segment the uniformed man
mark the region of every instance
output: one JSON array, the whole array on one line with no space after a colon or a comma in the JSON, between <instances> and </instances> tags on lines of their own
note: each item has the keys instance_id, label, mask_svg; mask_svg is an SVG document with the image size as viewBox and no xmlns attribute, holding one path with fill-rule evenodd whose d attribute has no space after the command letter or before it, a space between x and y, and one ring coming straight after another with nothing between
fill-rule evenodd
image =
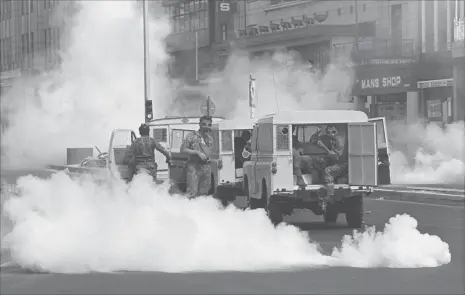
<instances>
[{"instance_id":1,"label":"uniformed man","mask_svg":"<svg viewBox=\"0 0 465 296\"><path fill-rule=\"evenodd\" d=\"M187 166L187 193L190 198L208 194L211 187L211 167L209 161L209 156L212 148L213 142L211 134L212 118L209 116L201 116L199 123L199 130L191 132L186 136L180 149L181 153L185 153L189 155Z\"/></svg>"},{"instance_id":2,"label":"uniformed man","mask_svg":"<svg viewBox=\"0 0 465 296\"><path fill-rule=\"evenodd\" d=\"M155 161L155 157L154 152L155 149L162 153L166 158L167 163L171 162L171 157L169 152L153 138L149 136L150 129L148 125L144 123L139 127L140 137L136 139L132 144L130 150L128 164L134 175L138 173L143 169L147 171L152 177L156 183L157 177L157 165Z\"/></svg>"},{"instance_id":3,"label":"uniformed man","mask_svg":"<svg viewBox=\"0 0 465 296\"><path fill-rule=\"evenodd\" d=\"M347 161L343 156L343 144L341 138L335 125L328 125L326 129L326 134L330 140L330 145L326 144L319 140L319 146L323 148L327 152L328 162L328 166L324 170L324 180L327 185L329 190L328 194L333 196L334 192L334 184L335 178L341 176L343 172L347 169Z\"/></svg>"}]
</instances>

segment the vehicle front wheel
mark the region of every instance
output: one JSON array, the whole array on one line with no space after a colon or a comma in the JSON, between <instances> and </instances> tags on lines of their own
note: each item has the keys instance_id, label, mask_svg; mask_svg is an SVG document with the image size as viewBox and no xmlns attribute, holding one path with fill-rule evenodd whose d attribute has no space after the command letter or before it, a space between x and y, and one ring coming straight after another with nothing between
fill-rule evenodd
<instances>
[{"instance_id":1,"label":"vehicle front wheel","mask_svg":"<svg viewBox=\"0 0 465 296\"><path fill-rule=\"evenodd\" d=\"M283 222L283 216L284 216L282 211L278 204L272 202L268 204L267 209L267 214L270 220L275 226L282 222Z\"/></svg>"},{"instance_id":2,"label":"vehicle front wheel","mask_svg":"<svg viewBox=\"0 0 465 296\"><path fill-rule=\"evenodd\" d=\"M335 223L337 220L339 213L336 208L336 206L330 203L328 203L326 207L325 211L323 215L324 221L326 223Z\"/></svg>"},{"instance_id":3,"label":"vehicle front wheel","mask_svg":"<svg viewBox=\"0 0 465 296\"><path fill-rule=\"evenodd\" d=\"M350 198L345 201L345 205L346 219L347 223L350 228L361 228L363 223L363 200L362 196L355 196L351 198Z\"/></svg>"}]
</instances>

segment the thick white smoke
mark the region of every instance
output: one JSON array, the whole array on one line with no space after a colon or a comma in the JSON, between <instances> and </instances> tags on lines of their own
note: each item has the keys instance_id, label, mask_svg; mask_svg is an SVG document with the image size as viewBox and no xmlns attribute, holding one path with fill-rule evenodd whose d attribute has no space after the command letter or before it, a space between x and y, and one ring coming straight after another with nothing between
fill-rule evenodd
<instances>
[{"instance_id":1,"label":"thick white smoke","mask_svg":"<svg viewBox=\"0 0 465 296\"><path fill-rule=\"evenodd\" d=\"M436 237L418 233L415 219L408 216L394 217L383 233L368 232L354 237L355 241L347 240L331 256L323 255L304 233L291 226L273 227L263 211L244 211L231 207L223 211L211 197L189 200L179 196L168 195L165 187L153 188L147 176L137 177L132 184L97 184L91 179L73 181L61 172L48 181L25 177L18 180L21 196L4 201L2 217L11 219L11 229L2 228L2 243L11 253L13 261L23 267L55 272L73 272L139 270L179 272L198 270L258 270L302 266L415 267L443 265L451 261L448 245ZM2 100L2 106L9 106L8 127L2 134L2 165L23 165L63 163L67 147L106 147L111 129L136 127L143 119L143 56L141 15L132 1L82 1L69 37L70 44L63 53L62 70L45 77L40 89L40 102L31 102L12 93ZM234 110L236 119L247 115L247 86L249 72L257 79L259 114L299 108L352 109L354 104L337 102L336 93L350 88L353 77L350 67L343 70L337 65L331 66L326 74L313 75L302 71L275 70L279 65L295 66L301 64L293 55L279 53L268 59L259 59L251 62L239 54L233 56L223 75L225 82L223 86L210 85L208 93L217 103L219 114ZM163 40L170 31L167 19L162 16L152 21L150 49L153 70L151 88L156 94L154 111L167 111L171 106L171 87L164 72L167 56ZM55 89L48 88L53 82Z\"/></svg>"},{"instance_id":2,"label":"thick white smoke","mask_svg":"<svg viewBox=\"0 0 465 296\"><path fill-rule=\"evenodd\" d=\"M39 98L34 101L24 97L24 92L12 91L2 98L2 109L9 111L2 112L3 120L8 120L8 128L2 132L2 165L25 165L64 164L65 160L66 147L92 147L97 144L104 152L107 148L110 132L116 128L136 128L144 120L143 31L141 12L134 1L75 1L78 11L74 17L61 55L63 60L60 70L39 79ZM151 88L156 94L154 112L158 113L170 94L169 82L165 74L165 63L168 59L165 49L164 39L170 32L169 21L163 14L151 20L150 31L150 56L152 69L151 78ZM21 80L16 87L23 89L29 82Z\"/></svg>"},{"instance_id":3,"label":"thick white smoke","mask_svg":"<svg viewBox=\"0 0 465 296\"><path fill-rule=\"evenodd\" d=\"M425 126L419 123L407 125L398 123L390 125L388 129L391 144L393 148L391 157L393 182L399 184L463 184L465 179L465 152L464 148L465 138L465 130L464 121L449 124L442 128L437 125L432 123Z\"/></svg>"},{"instance_id":4,"label":"thick white smoke","mask_svg":"<svg viewBox=\"0 0 465 296\"><path fill-rule=\"evenodd\" d=\"M110 184L97 184L89 178L72 180L62 172L52 176L50 180L42 180L29 176L20 178L18 182L19 196L5 200L3 216L11 219L12 227L2 239L3 249L9 249L13 262L25 268L62 273L105 272L125 270L179 272L229 270L252 271L268 269L286 269L298 267L337 266L372 267L431 267L449 263L451 259L448 245L438 237L419 233L415 219L407 215L397 216L391 219L383 232L368 231L343 240L341 248L334 250L331 256L322 254L317 244L310 241L308 235L292 226L282 225L275 228L268 220L263 210L244 211L231 206L223 210L218 202L210 197L191 200L181 196L167 194L167 188L163 186L154 187L147 175L137 176L132 184L117 182Z\"/></svg>"},{"instance_id":5,"label":"thick white smoke","mask_svg":"<svg viewBox=\"0 0 465 296\"><path fill-rule=\"evenodd\" d=\"M257 117L280 111L314 109L357 109L357 102L350 102L349 94L353 84L355 71L353 67L347 67L350 61L340 56L329 65L324 73L315 68L310 72L308 61L303 61L299 53L291 50L287 51L281 51L253 58L246 53L236 50L230 57L224 70L220 73L212 74L210 78L211 83L205 89L205 95L210 95L217 103L218 114L239 120L249 116L249 104L248 91L249 75L256 79L256 93Z\"/></svg>"}]
</instances>

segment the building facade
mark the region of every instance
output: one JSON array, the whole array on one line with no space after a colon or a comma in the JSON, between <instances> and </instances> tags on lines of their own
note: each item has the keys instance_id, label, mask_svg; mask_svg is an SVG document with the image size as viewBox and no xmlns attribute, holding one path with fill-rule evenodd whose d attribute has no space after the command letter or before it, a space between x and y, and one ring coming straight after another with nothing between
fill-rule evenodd
<instances>
[{"instance_id":1,"label":"building facade","mask_svg":"<svg viewBox=\"0 0 465 296\"><path fill-rule=\"evenodd\" d=\"M463 120L465 115L465 95L464 90L465 84L464 43L463 24L465 13L465 1L452 0L448 1L429 1L421 0L419 6L421 16L419 20L420 26L419 34L421 42L421 57L417 73L418 77L417 85L420 95L419 113L429 122L435 122L441 125L452 121Z\"/></svg>"},{"instance_id":2,"label":"building facade","mask_svg":"<svg viewBox=\"0 0 465 296\"><path fill-rule=\"evenodd\" d=\"M0 90L2 95L10 89L14 80L21 77L30 77L54 67L61 62L57 51L60 49L63 23L56 20L53 16L55 11L63 3L56 0L33 0L23 1L5 0L0 2L0 51L1 55L0 60L0 78L1 88Z\"/></svg>"},{"instance_id":3,"label":"building facade","mask_svg":"<svg viewBox=\"0 0 465 296\"><path fill-rule=\"evenodd\" d=\"M422 119L443 123L463 119L463 75L463 35L464 1L452 0L422 0L366 1L362 0L342 1L268 0L264 1L252 0L237 1L226 0L222 1L209 1L207 17L208 25L197 43L200 48L196 59L194 35L192 31L173 34L181 45L187 40L191 50L178 50L175 45L170 49L181 62L177 65L184 71L183 65L190 62L190 68L195 68L196 61L198 71L207 73L213 69L220 68L233 48L246 49L252 57L284 48L299 52L304 60L309 60L323 71L331 58L343 54L351 56L356 68L357 77L351 94L358 100L364 102L368 113L373 117L383 116L390 120L412 122ZM196 77L192 74L186 76Z\"/></svg>"}]
</instances>

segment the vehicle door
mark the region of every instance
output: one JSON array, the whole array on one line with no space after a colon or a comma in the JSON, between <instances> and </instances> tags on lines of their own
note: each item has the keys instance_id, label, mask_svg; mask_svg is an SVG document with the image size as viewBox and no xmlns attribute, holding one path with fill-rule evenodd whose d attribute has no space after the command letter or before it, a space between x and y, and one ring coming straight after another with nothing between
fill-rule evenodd
<instances>
[{"instance_id":1,"label":"vehicle door","mask_svg":"<svg viewBox=\"0 0 465 296\"><path fill-rule=\"evenodd\" d=\"M376 127L375 123L367 122L363 122L359 123L348 123L348 170L349 184L359 186L378 186L378 157L376 133Z\"/></svg>"},{"instance_id":2,"label":"vehicle door","mask_svg":"<svg viewBox=\"0 0 465 296\"><path fill-rule=\"evenodd\" d=\"M130 180L132 176L132 173L128 165L124 163L124 158L129 150L132 144L136 138L136 134L133 130L129 129L114 129L111 134L110 141L108 150L107 167L107 171L110 177L115 178L120 178L126 180Z\"/></svg>"},{"instance_id":3,"label":"vehicle door","mask_svg":"<svg viewBox=\"0 0 465 296\"><path fill-rule=\"evenodd\" d=\"M171 163L168 168L168 176L169 180L183 192L187 191L186 190L187 178L187 166L188 154L180 152L181 146L184 140L187 136L193 130L179 129L171 129L171 141L170 145L171 159Z\"/></svg>"},{"instance_id":4,"label":"vehicle door","mask_svg":"<svg viewBox=\"0 0 465 296\"><path fill-rule=\"evenodd\" d=\"M169 126L157 126L153 128L152 129L152 137L158 142L166 149L170 152L170 147ZM164 155L160 152L157 150L155 150L155 161L157 164L157 172L160 177L160 173L164 174L165 173L166 174L168 170L168 164L166 163L166 159Z\"/></svg>"},{"instance_id":5,"label":"vehicle door","mask_svg":"<svg viewBox=\"0 0 465 296\"><path fill-rule=\"evenodd\" d=\"M378 150L378 185L386 185L391 184L390 167L390 156L389 141L387 132L386 123L385 117L379 117L375 118L372 118L368 121L376 124L376 130Z\"/></svg>"}]
</instances>

